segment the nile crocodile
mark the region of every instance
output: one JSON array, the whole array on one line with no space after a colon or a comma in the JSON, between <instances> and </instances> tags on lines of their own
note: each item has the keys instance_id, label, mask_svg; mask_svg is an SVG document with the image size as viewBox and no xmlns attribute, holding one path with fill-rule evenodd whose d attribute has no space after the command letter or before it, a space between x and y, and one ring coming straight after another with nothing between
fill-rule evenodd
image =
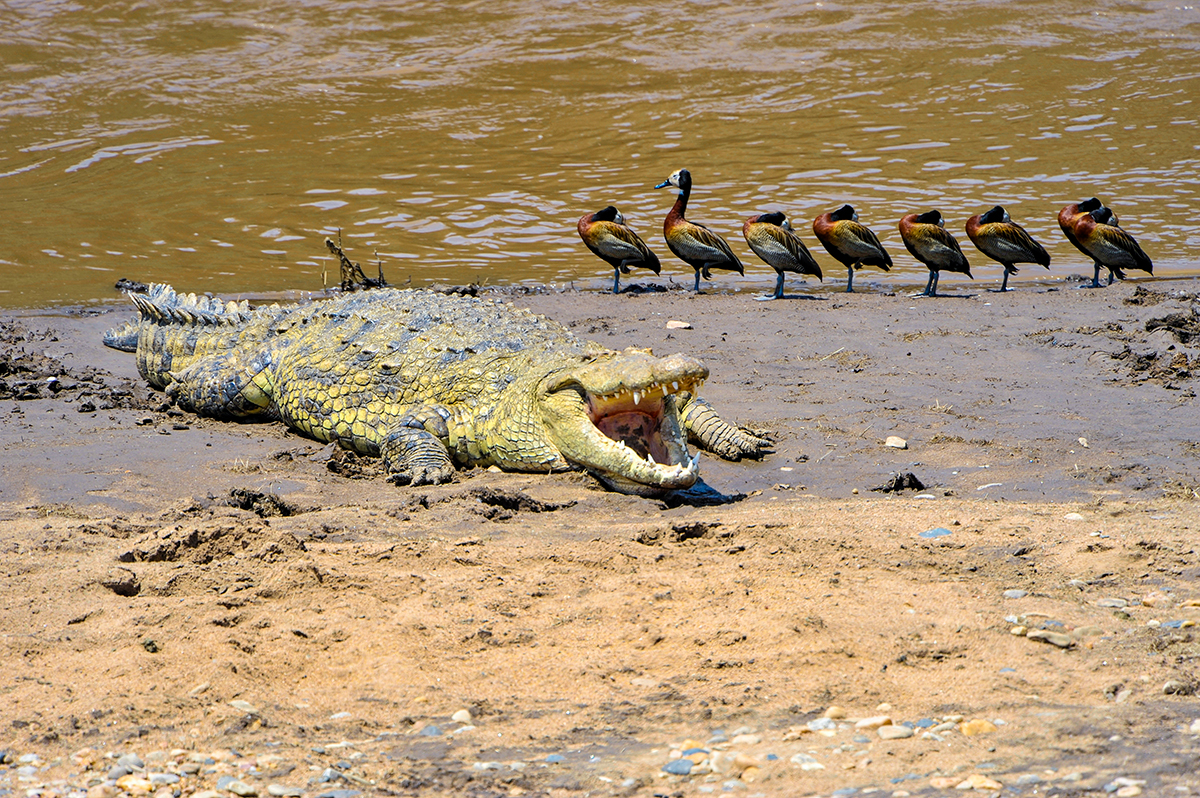
<instances>
[{"instance_id":1,"label":"nile crocodile","mask_svg":"<svg viewBox=\"0 0 1200 798\"><path fill-rule=\"evenodd\" d=\"M129 293L141 316L104 336L106 346L136 352L139 372L151 385L168 393L180 407L204 416L233 420L278 419L302 434L382 458L392 480L402 484L440 483L452 478L455 463L530 472L585 469L616 490L646 495L693 486L699 476L698 458L688 453L687 438L726 459L762 456L768 442L723 421L696 392L709 372L702 362L680 354L660 358L643 349L614 350L576 337L562 325L495 300L448 296L430 291L381 289L296 305L260 307L177 293L168 285L152 285L147 293Z\"/></svg>"}]
</instances>

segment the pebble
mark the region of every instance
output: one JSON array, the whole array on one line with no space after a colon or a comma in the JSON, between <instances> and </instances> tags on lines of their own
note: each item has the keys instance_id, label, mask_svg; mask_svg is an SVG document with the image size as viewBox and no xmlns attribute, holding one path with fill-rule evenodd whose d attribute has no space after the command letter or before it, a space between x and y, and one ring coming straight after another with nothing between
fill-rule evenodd
<instances>
[{"instance_id":1,"label":"pebble","mask_svg":"<svg viewBox=\"0 0 1200 798\"><path fill-rule=\"evenodd\" d=\"M1010 589L1004 591L1003 594L1004 598L1009 599L1020 599L1025 597L1029 594L1027 591L1019 589Z\"/></svg>"},{"instance_id":2,"label":"pebble","mask_svg":"<svg viewBox=\"0 0 1200 798\"><path fill-rule=\"evenodd\" d=\"M1189 728L1189 732L1193 734L1200 734L1200 719L1196 719L1190 724Z\"/></svg>"},{"instance_id":3,"label":"pebble","mask_svg":"<svg viewBox=\"0 0 1200 798\"><path fill-rule=\"evenodd\" d=\"M546 756L544 761L548 763L554 764L561 763L565 761L565 757L560 754L551 754Z\"/></svg>"},{"instance_id":4,"label":"pebble","mask_svg":"<svg viewBox=\"0 0 1200 798\"><path fill-rule=\"evenodd\" d=\"M1168 695L1190 695L1193 691L1192 686L1184 682L1176 680L1168 680L1162 687L1163 694Z\"/></svg>"},{"instance_id":5,"label":"pebble","mask_svg":"<svg viewBox=\"0 0 1200 798\"><path fill-rule=\"evenodd\" d=\"M144 769L144 762L135 754L127 754L118 758L117 765L126 768L131 772Z\"/></svg>"},{"instance_id":6,"label":"pebble","mask_svg":"<svg viewBox=\"0 0 1200 798\"><path fill-rule=\"evenodd\" d=\"M482 771L489 770L502 770L504 767L503 763L496 761L488 761L484 762L476 762L472 765L473 769Z\"/></svg>"},{"instance_id":7,"label":"pebble","mask_svg":"<svg viewBox=\"0 0 1200 798\"><path fill-rule=\"evenodd\" d=\"M226 798L223 794L214 790L204 790L193 794L192 798Z\"/></svg>"},{"instance_id":8,"label":"pebble","mask_svg":"<svg viewBox=\"0 0 1200 798\"><path fill-rule=\"evenodd\" d=\"M222 775L217 779L216 786L216 790L226 790L230 784L237 780L233 775ZM333 774L335 778L341 775L336 772L326 768L325 774ZM323 776L321 780L326 781L331 780Z\"/></svg>"},{"instance_id":9,"label":"pebble","mask_svg":"<svg viewBox=\"0 0 1200 798\"><path fill-rule=\"evenodd\" d=\"M460 709L451 716L452 721L465 724L470 724L472 721L472 716L469 710L465 709Z\"/></svg>"},{"instance_id":10,"label":"pebble","mask_svg":"<svg viewBox=\"0 0 1200 798\"><path fill-rule=\"evenodd\" d=\"M730 742L733 745L756 745L762 742L762 738L761 735L744 733L734 736Z\"/></svg>"},{"instance_id":11,"label":"pebble","mask_svg":"<svg viewBox=\"0 0 1200 798\"><path fill-rule=\"evenodd\" d=\"M152 792L153 786L149 780L129 773L116 781L116 786L122 790L131 793L148 793Z\"/></svg>"},{"instance_id":12,"label":"pebble","mask_svg":"<svg viewBox=\"0 0 1200 798\"><path fill-rule=\"evenodd\" d=\"M956 788L962 780L956 777L939 776L930 778L930 786L935 789L943 790Z\"/></svg>"},{"instance_id":13,"label":"pebble","mask_svg":"<svg viewBox=\"0 0 1200 798\"><path fill-rule=\"evenodd\" d=\"M759 767L755 766L751 766L743 770L740 777L743 782L749 783L753 783L759 779L761 772Z\"/></svg>"},{"instance_id":14,"label":"pebble","mask_svg":"<svg viewBox=\"0 0 1200 798\"><path fill-rule=\"evenodd\" d=\"M1015 785L1020 786L1027 786L1025 785L1040 783L1042 779L1039 775L1030 773L1021 775L1015 780Z\"/></svg>"},{"instance_id":15,"label":"pebble","mask_svg":"<svg viewBox=\"0 0 1200 798\"><path fill-rule=\"evenodd\" d=\"M899 449L907 449L908 445L905 439L898 436L888 436L885 441L885 446L887 447Z\"/></svg>"},{"instance_id":16,"label":"pebble","mask_svg":"<svg viewBox=\"0 0 1200 798\"><path fill-rule=\"evenodd\" d=\"M880 738L885 740L902 739L912 737L914 733L913 729L907 726L901 725L886 725L878 728L877 732Z\"/></svg>"},{"instance_id":17,"label":"pebble","mask_svg":"<svg viewBox=\"0 0 1200 798\"><path fill-rule=\"evenodd\" d=\"M1137 785L1127 785L1116 790L1115 795L1119 798L1131 798L1135 796L1141 795L1142 791L1141 787Z\"/></svg>"},{"instance_id":18,"label":"pebble","mask_svg":"<svg viewBox=\"0 0 1200 798\"><path fill-rule=\"evenodd\" d=\"M940 734L931 731L927 731L923 733L921 739L931 740L937 742L941 742L945 741L945 737Z\"/></svg>"},{"instance_id":19,"label":"pebble","mask_svg":"<svg viewBox=\"0 0 1200 798\"><path fill-rule=\"evenodd\" d=\"M1080 521L1084 520L1084 516L1079 513L1073 512L1064 515L1063 518L1066 520L1076 521Z\"/></svg>"},{"instance_id":20,"label":"pebble","mask_svg":"<svg viewBox=\"0 0 1200 798\"><path fill-rule=\"evenodd\" d=\"M1067 648L1072 646L1074 642L1070 635L1062 633L1045 630L1035 630L1027 633L1027 638L1033 640L1040 640L1062 648Z\"/></svg>"},{"instance_id":21,"label":"pebble","mask_svg":"<svg viewBox=\"0 0 1200 798\"><path fill-rule=\"evenodd\" d=\"M267 790L268 794L277 798L301 798L305 791L301 788L287 786L273 783L268 785Z\"/></svg>"},{"instance_id":22,"label":"pebble","mask_svg":"<svg viewBox=\"0 0 1200 798\"><path fill-rule=\"evenodd\" d=\"M258 795L258 791L256 787L240 780L234 780L227 785L225 789L243 798L250 798Z\"/></svg>"},{"instance_id":23,"label":"pebble","mask_svg":"<svg viewBox=\"0 0 1200 798\"><path fill-rule=\"evenodd\" d=\"M114 785L105 783L94 785L89 787L86 794L88 798L115 798L120 795L120 791ZM213 795L220 795L214 792Z\"/></svg>"},{"instance_id":24,"label":"pebble","mask_svg":"<svg viewBox=\"0 0 1200 798\"><path fill-rule=\"evenodd\" d=\"M107 779L114 781L124 776L129 775L130 770L120 765L115 765L107 771Z\"/></svg>"},{"instance_id":25,"label":"pebble","mask_svg":"<svg viewBox=\"0 0 1200 798\"><path fill-rule=\"evenodd\" d=\"M892 724L892 719L886 715L879 715L861 719L855 723L855 729L874 729Z\"/></svg>"},{"instance_id":26,"label":"pebble","mask_svg":"<svg viewBox=\"0 0 1200 798\"><path fill-rule=\"evenodd\" d=\"M688 322L677 320L668 320L665 325L667 329L693 329L692 325Z\"/></svg>"},{"instance_id":27,"label":"pebble","mask_svg":"<svg viewBox=\"0 0 1200 798\"><path fill-rule=\"evenodd\" d=\"M355 798L363 793L358 790L346 789L328 790L318 794L314 798Z\"/></svg>"},{"instance_id":28,"label":"pebble","mask_svg":"<svg viewBox=\"0 0 1200 798\"><path fill-rule=\"evenodd\" d=\"M964 781L957 784L955 788L959 790L973 789L976 790L993 790L997 791L1003 788L1003 784L995 780L979 774L973 774Z\"/></svg>"},{"instance_id":29,"label":"pebble","mask_svg":"<svg viewBox=\"0 0 1200 798\"><path fill-rule=\"evenodd\" d=\"M936 528L924 531L918 534L918 537L926 539L932 539L951 535L951 531L942 527Z\"/></svg>"},{"instance_id":30,"label":"pebble","mask_svg":"<svg viewBox=\"0 0 1200 798\"><path fill-rule=\"evenodd\" d=\"M826 767L813 757L804 753L797 753L790 758L791 762L800 766L802 770L808 771L813 770L822 770Z\"/></svg>"},{"instance_id":31,"label":"pebble","mask_svg":"<svg viewBox=\"0 0 1200 798\"><path fill-rule=\"evenodd\" d=\"M1017 625L1010 628L1010 634L1017 636L1024 636L1027 634L1028 630L1027 626L1023 625Z\"/></svg>"},{"instance_id":32,"label":"pebble","mask_svg":"<svg viewBox=\"0 0 1200 798\"><path fill-rule=\"evenodd\" d=\"M953 731L957 728L957 724L952 721L947 721L931 728L930 731L938 734L942 734Z\"/></svg>"},{"instance_id":33,"label":"pebble","mask_svg":"<svg viewBox=\"0 0 1200 798\"><path fill-rule=\"evenodd\" d=\"M252 714L257 712L256 708L248 702L243 700L233 700L227 703L232 707L240 711Z\"/></svg>"},{"instance_id":34,"label":"pebble","mask_svg":"<svg viewBox=\"0 0 1200 798\"><path fill-rule=\"evenodd\" d=\"M1126 608L1128 605L1128 601L1121 598L1108 597L1110 598L1101 598L1095 602L1095 606L1103 608Z\"/></svg>"},{"instance_id":35,"label":"pebble","mask_svg":"<svg viewBox=\"0 0 1200 798\"><path fill-rule=\"evenodd\" d=\"M442 731L435 725L427 725L418 732L418 736L442 736Z\"/></svg>"},{"instance_id":36,"label":"pebble","mask_svg":"<svg viewBox=\"0 0 1200 798\"><path fill-rule=\"evenodd\" d=\"M807 728L813 731L828 730L836 729L837 725L835 721L828 717L823 717L806 722Z\"/></svg>"},{"instance_id":37,"label":"pebble","mask_svg":"<svg viewBox=\"0 0 1200 798\"><path fill-rule=\"evenodd\" d=\"M681 758L670 762L663 766L662 770L667 773L674 775L688 775L691 771L694 764L690 759Z\"/></svg>"},{"instance_id":38,"label":"pebble","mask_svg":"<svg viewBox=\"0 0 1200 798\"><path fill-rule=\"evenodd\" d=\"M153 773L149 775L149 780L152 784L160 786L178 783L180 780L180 776L170 773Z\"/></svg>"},{"instance_id":39,"label":"pebble","mask_svg":"<svg viewBox=\"0 0 1200 798\"><path fill-rule=\"evenodd\" d=\"M840 707L835 705L829 707L824 711L823 716L825 718L837 720L838 719L843 719L847 717L846 711Z\"/></svg>"},{"instance_id":40,"label":"pebble","mask_svg":"<svg viewBox=\"0 0 1200 798\"><path fill-rule=\"evenodd\" d=\"M958 727L962 734L966 736L976 736L997 731L997 726L989 721L982 719L972 719L974 720L964 722Z\"/></svg>"}]
</instances>

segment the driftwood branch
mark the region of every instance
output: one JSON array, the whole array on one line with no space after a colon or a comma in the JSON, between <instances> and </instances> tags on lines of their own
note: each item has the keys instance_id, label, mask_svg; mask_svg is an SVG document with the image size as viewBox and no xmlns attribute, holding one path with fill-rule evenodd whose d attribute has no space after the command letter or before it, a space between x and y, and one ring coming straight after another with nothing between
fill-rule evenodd
<instances>
[{"instance_id":1,"label":"driftwood branch","mask_svg":"<svg viewBox=\"0 0 1200 798\"><path fill-rule=\"evenodd\" d=\"M378 278L367 278L359 264L351 261L345 253L341 244L341 232L339 228L337 244L330 238L325 239L326 246L339 260L341 277L340 284L341 290L347 292L351 291L385 287L388 285L383 276L381 259L378 263Z\"/></svg>"}]
</instances>

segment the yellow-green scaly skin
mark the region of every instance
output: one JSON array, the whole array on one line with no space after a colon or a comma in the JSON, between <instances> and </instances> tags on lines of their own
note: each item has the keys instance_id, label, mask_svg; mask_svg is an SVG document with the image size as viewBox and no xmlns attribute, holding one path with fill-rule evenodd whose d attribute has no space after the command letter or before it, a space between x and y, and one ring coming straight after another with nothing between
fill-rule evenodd
<instances>
[{"instance_id":1,"label":"yellow-green scaly skin","mask_svg":"<svg viewBox=\"0 0 1200 798\"><path fill-rule=\"evenodd\" d=\"M276 419L319 441L336 441L363 454L383 456L388 469L407 484L450 479L452 464L496 465L509 470L548 472L583 466L619 489L640 492L685 487L695 481L695 469L666 469L628 463L609 450L613 442L600 437L598 446L592 431L576 432L590 391L606 394L652 384L681 383L678 395L663 398L681 428L696 425L710 430L700 442L725 457L758 456L766 443L725 423L689 392L708 375L701 363L677 354L666 359L635 352L618 353L576 337L557 323L495 301L408 290L373 290L304 305L258 307L177 294L167 286L154 285L147 295L131 294L142 316L105 337L107 346L136 351L140 374L154 386L167 391L181 406L202 415L227 419ZM690 464L684 444L683 464Z\"/></svg>"}]
</instances>

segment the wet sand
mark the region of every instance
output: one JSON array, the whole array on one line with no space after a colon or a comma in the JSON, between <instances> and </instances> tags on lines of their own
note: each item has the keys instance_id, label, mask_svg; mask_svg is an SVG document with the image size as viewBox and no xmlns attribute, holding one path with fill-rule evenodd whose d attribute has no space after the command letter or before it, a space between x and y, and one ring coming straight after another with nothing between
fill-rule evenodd
<instances>
[{"instance_id":1,"label":"wet sand","mask_svg":"<svg viewBox=\"0 0 1200 798\"><path fill-rule=\"evenodd\" d=\"M962 281L937 300L870 292L860 294L807 296L791 284L784 300L758 303L749 294L534 292L510 298L607 344L695 354L712 370L704 394L725 416L775 439L775 452L759 462L702 461L707 492L667 502L611 494L583 474L538 476L466 471L452 485L410 489L387 484L374 461L348 457L270 425L230 425L176 412L138 382L133 356L102 348L99 335L129 314L6 314L2 323L0 518L2 526L0 750L55 765L20 778L15 763L0 773L0 793L59 781L105 796L106 753L138 752L155 769L181 773L180 795L214 787L220 774L235 773L261 794L271 782L320 793L551 795L829 794L841 788L934 795L972 777L1018 794L1199 790L1194 623L1200 616L1200 567L1195 558L1200 420L1195 410L1200 328L1191 308L1198 280L992 293ZM911 738L889 740L851 721L881 714L917 726ZM694 744L708 752L687 777L662 772L673 753ZM831 704L847 712L828 729L809 730ZM908 472L924 487L873 492Z\"/></svg>"}]
</instances>

